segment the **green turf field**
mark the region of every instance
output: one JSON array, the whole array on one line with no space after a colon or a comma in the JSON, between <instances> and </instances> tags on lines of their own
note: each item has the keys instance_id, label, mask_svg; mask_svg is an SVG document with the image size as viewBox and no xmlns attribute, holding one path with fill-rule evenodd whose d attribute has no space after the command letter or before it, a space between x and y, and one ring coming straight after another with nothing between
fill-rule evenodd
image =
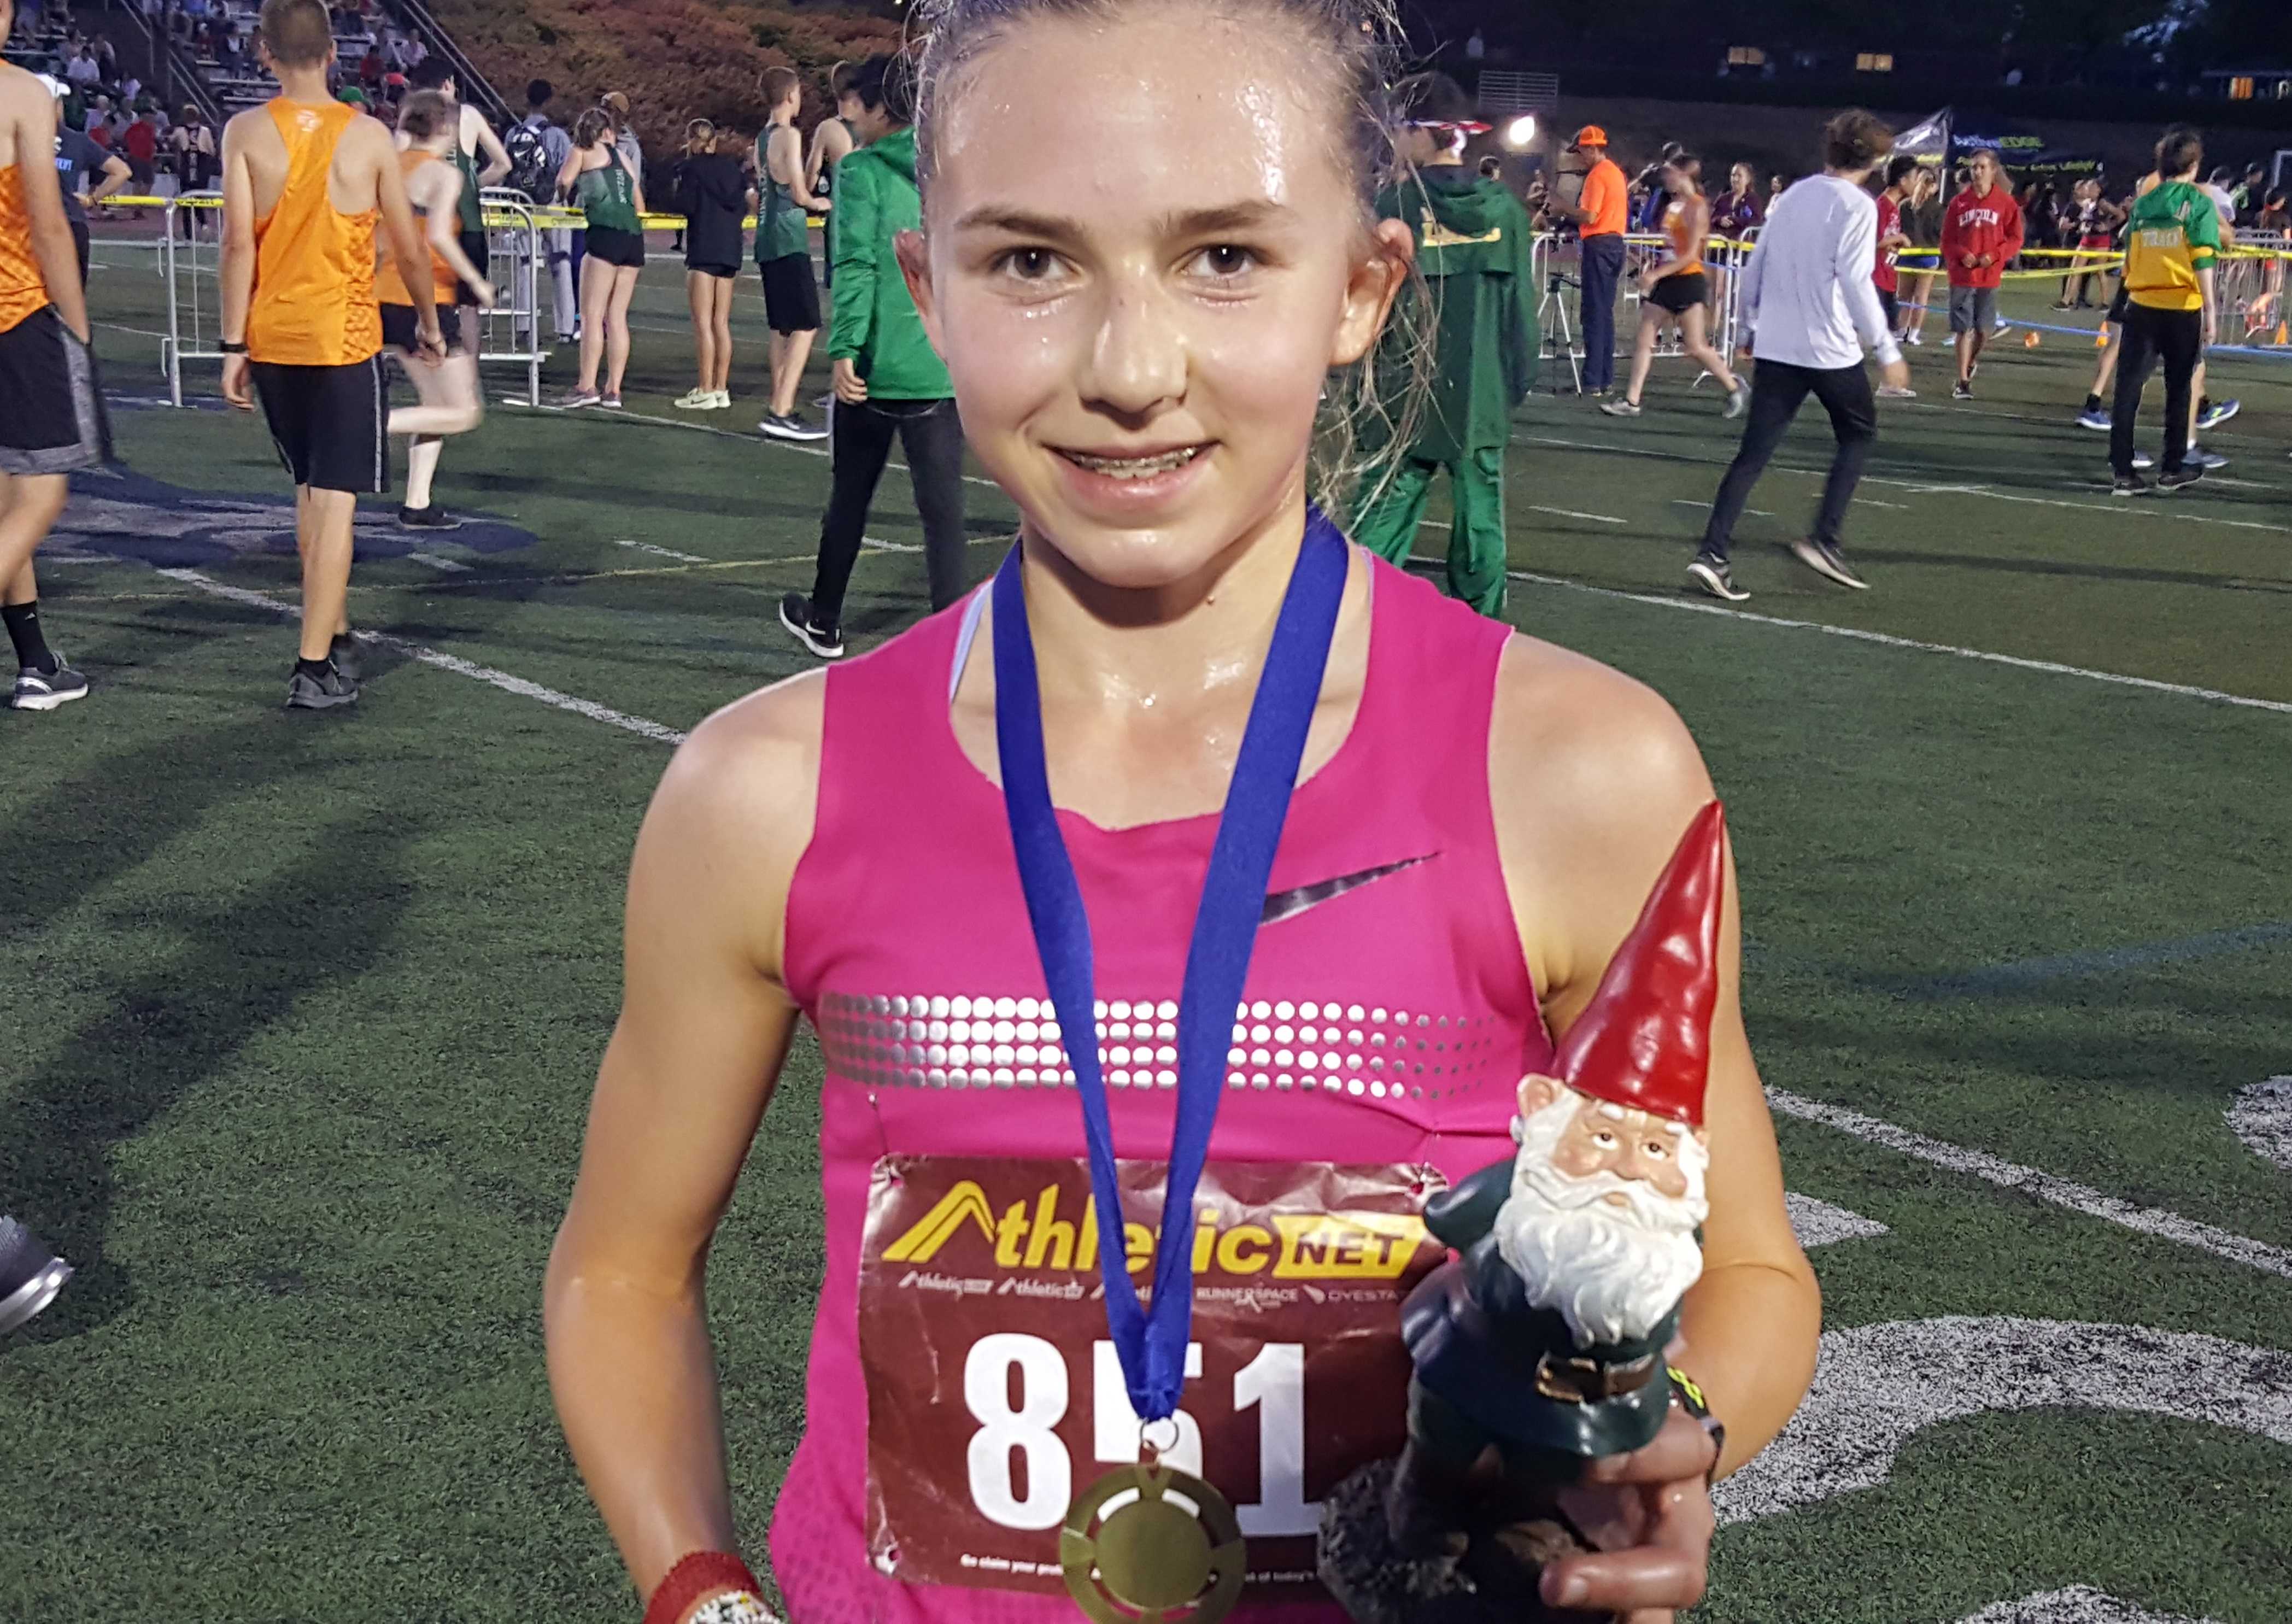
<instances>
[{"instance_id":1,"label":"green turf field","mask_svg":"<svg viewBox=\"0 0 2292 1624\"><path fill-rule=\"evenodd\" d=\"M258 419L153 408L160 290L147 248L103 246L93 295L127 479L83 481L43 580L49 633L99 684L90 701L44 717L0 714L0 1199L82 1267L62 1300L0 1352L0 1620L615 1620L634 1600L568 1461L545 1391L537 1306L541 1265L570 1182L591 1077L617 1005L618 897L631 838L674 731L805 662L772 621L775 594L807 584L827 459L755 439L762 319L752 279L737 309L738 411L690 421L667 405L690 381L674 267L648 273L627 414L499 411L447 453L438 496L488 521L453 537L404 537L376 504L351 600L356 620L396 640L351 715L282 712L295 569L282 481ZM1510 481L1514 622L1648 680L1687 716L1730 803L1746 903L1748 1014L1828 1305L1824 1374L1799 1424L1727 1489L1707 1620L1729 1624L2292 1620L2292 1113L2260 1087L2292 1061L2292 364L2220 364L2212 388L2246 410L2209 441L2234 465L2197 494L2112 505L2099 438L2073 425L2094 351L2051 333L1995 352L1974 404L1953 407L1939 351L1913 352L1919 401L1892 404L1850 539L1876 590L1849 596L1801 572L1775 548L1811 511L1828 441L1811 407L1738 537L1747 611L1694 612L1680 573L1735 436L1668 362L1635 423L1544 395L1520 411ZM819 1057L803 1040L718 1248L712 1289L743 1523L755 1553L795 1434L819 1241L812 1150ZM916 529L899 474L887 478L848 617L862 647L913 621L924 603ZM1013 518L997 492L973 486L974 573L984 576Z\"/></svg>"}]
</instances>

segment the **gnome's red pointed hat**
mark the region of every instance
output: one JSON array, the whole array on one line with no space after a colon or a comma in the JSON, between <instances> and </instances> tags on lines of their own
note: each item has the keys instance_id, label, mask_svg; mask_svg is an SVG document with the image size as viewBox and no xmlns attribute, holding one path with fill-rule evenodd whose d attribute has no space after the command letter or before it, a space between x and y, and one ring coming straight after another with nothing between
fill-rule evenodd
<instances>
[{"instance_id":1,"label":"gnome's red pointed hat","mask_svg":"<svg viewBox=\"0 0 2292 1624\"><path fill-rule=\"evenodd\" d=\"M1708 1070L1710 1025L1716 998L1718 950L1724 874L1724 808L1715 799L1700 810L1683 836L1633 929L1615 954L1591 1002L1561 1043L1554 1068L1558 1079L1584 1095L1700 1127Z\"/></svg>"}]
</instances>

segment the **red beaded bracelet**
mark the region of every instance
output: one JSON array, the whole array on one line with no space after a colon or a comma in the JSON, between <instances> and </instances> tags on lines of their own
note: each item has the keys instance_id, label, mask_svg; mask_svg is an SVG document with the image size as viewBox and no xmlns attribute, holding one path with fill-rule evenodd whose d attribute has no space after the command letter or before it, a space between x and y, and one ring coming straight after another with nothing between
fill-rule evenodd
<instances>
[{"instance_id":1,"label":"red beaded bracelet","mask_svg":"<svg viewBox=\"0 0 2292 1624\"><path fill-rule=\"evenodd\" d=\"M700 1598L719 1591L740 1591L761 1595L762 1586L736 1554L714 1551L698 1551L686 1555L671 1570L653 1593L644 1614L644 1624L681 1624L684 1615Z\"/></svg>"}]
</instances>

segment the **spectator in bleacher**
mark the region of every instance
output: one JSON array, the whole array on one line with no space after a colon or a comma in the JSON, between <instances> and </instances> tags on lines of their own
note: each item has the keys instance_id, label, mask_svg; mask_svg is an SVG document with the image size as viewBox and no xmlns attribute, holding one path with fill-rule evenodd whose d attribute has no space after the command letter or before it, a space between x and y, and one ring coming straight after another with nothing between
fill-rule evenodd
<instances>
[{"instance_id":1,"label":"spectator in bleacher","mask_svg":"<svg viewBox=\"0 0 2292 1624\"><path fill-rule=\"evenodd\" d=\"M549 268L553 290L555 334L560 343L574 342L578 330L577 231L569 228L553 227L549 230ZM536 78L527 87L528 113L518 128L529 132L539 141L543 162L537 172L553 179L561 172L571 149L571 140L563 128L552 121L547 110L553 99L553 85L545 79ZM537 194L536 188L525 188L537 203L547 202L550 182L545 182Z\"/></svg>"},{"instance_id":2,"label":"spectator in bleacher","mask_svg":"<svg viewBox=\"0 0 2292 1624\"><path fill-rule=\"evenodd\" d=\"M108 85L116 85L120 82L116 47L107 36L94 41L94 58L101 84Z\"/></svg>"},{"instance_id":3,"label":"spectator in bleacher","mask_svg":"<svg viewBox=\"0 0 2292 1624\"><path fill-rule=\"evenodd\" d=\"M384 74L384 65L382 54L377 46L371 43L359 61L358 73L361 84L372 95L379 93Z\"/></svg>"},{"instance_id":4,"label":"spectator in bleacher","mask_svg":"<svg viewBox=\"0 0 2292 1624\"><path fill-rule=\"evenodd\" d=\"M641 142L631 126L631 104L625 93L616 90L607 92L600 100L600 104L611 113L616 134L616 150L631 175L642 182L644 173Z\"/></svg>"},{"instance_id":5,"label":"spectator in bleacher","mask_svg":"<svg viewBox=\"0 0 2292 1624\"><path fill-rule=\"evenodd\" d=\"M95 59L92 46L83 43L66 68L66 76L73 84L83 87L91 86L101 80L101 70Z\"/></svg>"},{"instance_id":6,"label":"spectator in bleacher","mask_svg":"<svg viewBox=\"0 0 2292 1624\"><path fill-rule=\"evenodd\" d=\"M158 141L157 129L149 113L139 113L128 125L120 139L120 149L130 164L133 184L139 195L149 195L154 183ZM133 217L142 218L143 211L137 209Z\"/></svg>"}]
</instances>

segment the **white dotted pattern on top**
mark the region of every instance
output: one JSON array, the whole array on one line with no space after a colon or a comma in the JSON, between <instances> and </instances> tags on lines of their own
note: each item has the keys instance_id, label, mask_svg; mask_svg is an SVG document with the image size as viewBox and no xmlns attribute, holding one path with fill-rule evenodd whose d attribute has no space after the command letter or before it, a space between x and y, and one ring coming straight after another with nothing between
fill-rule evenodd
<instances>
[{"instance_id":1,"label":"white dotted pattern on top","mask_svg":"<svg viewBox=\"0 0 2292 1624\"><path fill-rule=\"evenodd\" d=\"M1463 1017L1341 1001L1252 999L1238 1006L1226 1060L1229 1087L1384 1099L1438 1099L1474 1088L1494 1075L1508 1088L1516 1079L1494 1016ZM1073 1087L1075 1080L1054 1010L1048 999L987 995L865 995L824 994L816 1018L830 1073L868 1085L945 1088ZM1096 1002L1102 1072L1112 1088L1175 1088L1177 1002L1117 999Z\"/></svg>"}]
</instances>

